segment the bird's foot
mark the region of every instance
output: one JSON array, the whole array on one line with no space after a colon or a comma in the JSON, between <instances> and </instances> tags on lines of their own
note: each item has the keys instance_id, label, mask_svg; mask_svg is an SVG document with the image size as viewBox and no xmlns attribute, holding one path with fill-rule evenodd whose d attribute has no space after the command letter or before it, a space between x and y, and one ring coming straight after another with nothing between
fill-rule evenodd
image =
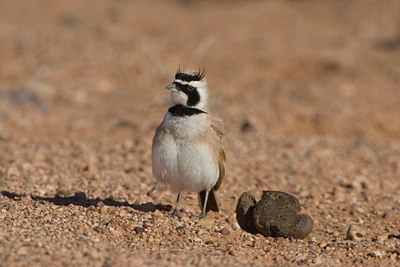
<instances>
[{"instance_id":1,"label":"bird's foot","mask_svg":"<svg viewBox=\"0 0 400 267\"><path fill-rule=\"evenodd\" d=\"M205 212L201 212L197 217L200 219L205 218L206 217L206 213Z\"/></svg>"},{"instance_id":2,"label":"bird's foot","mask_svg":"<svg viewBox=\"0 0 400 267\"><path fill-rule=\"evenodd\" d=\"M174 209L171 214L172 216L177 218L181 218L181 215L179 211L177 210L179 209Z\"/></svg>"}]
</instances>

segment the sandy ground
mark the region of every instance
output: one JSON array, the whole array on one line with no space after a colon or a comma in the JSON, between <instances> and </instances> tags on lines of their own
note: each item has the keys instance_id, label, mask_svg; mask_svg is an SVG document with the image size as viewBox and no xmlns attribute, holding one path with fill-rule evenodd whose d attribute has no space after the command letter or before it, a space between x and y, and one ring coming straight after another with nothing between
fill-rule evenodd
<instances>
[{"instance_id":1,"label":"sandy ground","mask_svg":"<svg viewBox=\"0 0 400 267\"><path fill-rule=\"evenodd\" d=\"M400 18L400 3L396 1L221 1L217 3L210 1L24 1L2 0L0 11L0 266L141 266L294 265L400 265ZM193 215L199 213L196 194L186 194L182 200L182 219L172 218L169 213L175 198L165 187L150 191L156 184L151 172L151 140L155 130L170 102L165 86L172 78L178 65L182 67L207 67L211 111L224 119L226 125L225 148L227 156L227 176L217 194L223 210L219 213L210 213L206 219L199 220ZM237 226L234 210L240 194L247 190L258 197L266 189L286 191L299 198L305 212L314 219L314 230L305 240L276 239L245 233ZM351 224L358 227L360 236L355 240L346 240L346 231Z\"/></svg>"}]
</instances>

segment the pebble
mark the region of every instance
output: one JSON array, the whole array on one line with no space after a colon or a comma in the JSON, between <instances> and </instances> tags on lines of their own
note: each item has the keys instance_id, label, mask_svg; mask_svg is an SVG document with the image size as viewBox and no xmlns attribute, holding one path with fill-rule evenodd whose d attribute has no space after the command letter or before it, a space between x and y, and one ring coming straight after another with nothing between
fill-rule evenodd
<instances>
[{"instance_id":1,"label":"pebble","mask_svg":"<svg viewBox=\"0 0 400 267\"><path fill-rule=\"evenodd\" d=\"M209 245L214 244L214 241L212 240L208 240L204 242L206 243L204 244Z\"/></svg>"},{"instance_id":2,"label":"pebble","mask_svg":"<svg viewBox=\"0 0 400 267\"><path fill-rule=\"evenodd\" d=\"M236 221L233 225L233 226L236 230L240 230L242 228L240 226Z\"/></svg>"},{"instance_id":3,"label":"pebble","mask_svg":"<svg viewBox=\"0 0 400 267\"><path fill-rule=\"evenodd\" d=\"M200 242L202 242L202 239L201 239L197 237L196 237L192 239L194 240L193 241L197 243Z\"/></svg>"},{"instance_id":4,"label":"pebble","mask_svg":"<svg viewBox=\"0 0 400 267\"><path fill-rule=\"evenodd\" d=\"M365 232L362 228L358 226L353 224L354 225L350 225L347 231L346 235L346 239L355 241L359 241L365 236Z\"/></svg>"},{"instance_id":5,"label":"pebble","mask_svg":"<svg viewBox=\"0 0 400 267\"><path fill-rule=\"evenodd\" d=\"M176 226L176 231L180 234L184 234L185 232L185 227L183 226L178 226L177 228Z\"/></svg>"},{"instance_id":6,"label":"pebble","mask_svg":"<svg viewBox=\"0 0 400 267\"><path fill-rule=\"evenodd\" d=\"M393 253L391 254L396 254L400 256L400 246L397 246L394 250L390 251Z\"/></svg>"},{"instance_id":7,"label":"pebble","mask_svg":"<svg viewBox=\"0 0 400 267\"><path fill-rule=\"evenodd\" d=\"M242 123L241 127L241 131L244 132L250 132L254 131L254 126L252 122L248 119L245 119Z\"/></svg>"},{"instance_id":8,"label":"pebble","mask_svg":"<svg viewBox=\"0 0 400 267\"><path fill-rule=\"evenodd\" d=\"M328 244L324 242L320 244L319 247L321 248L325 248L329 245Z\"/></svg>"},{"instance_id":9,"label":"pebble","mask_svg":"<svg viewBox=\"0 0 400 267\"><path fill-rule=\"evenodd\" d=\"M236 256L236 253L235 252L231 247L228 251L229 255L234 256Z\"/></svg>"},{"instance_id":10,"label":"pebble","mask_svg":"<svg viewBox=\"0 0 400 267\"><path fill-rule=\"evenodd\" d=\"M196 229L195 233L199 236L201 236L207 234L207 232L201 229Z\"/></svg>"},{"instance_id":11,"label":"pebble","mask_svg":"<svg viewBox=\"0 0 400 267\"><path fill-rule=\"evenodd\" d=\"M137 226L138 227L134 227L134 230L136 234L141 234L145 232L145 229L143 227Z\"/></svg>"},{"instance_id":12,"label":"pebble","mask_svg":"<svg viewBox=\"0 0 400 267\"><path fill-rule=\"evenodd\" d=\"M308 256L308 254L306 253L296 253L295 258L296 263L300 264L305 262L307 260Z\"/></svg>"},{"instance_id":13,"label":"pebble","mask_svg":"<svg viewBox=\"0 0 400 267\"><path fill-rule=\"evenodd\" d=\"M161 233L165 236L169 235L171 232L167 229L165 230Z\"/></svg>"},{"instance_id":14,"label":"pebble","mask_svg":"<svg viewBox=\"0 0 400 267\"><path fill-rule=\"evenodd\" d=\"M371 241L375 242L379 244L383 244L384 242L387 238L387 236L383 235L376 235L378 236L373 236L371 239Z\"/></svg>"},{"instance_id":15,"label":"pebble","mask_svg":"<svg viewBox=\"0 0 400 267\"><path fill-rule=\"evenodd\" d=\"M228 228L224 227L220 230L220 233L225 236L228 236L230 234L230 230Z\"/></svg>"}]
</instances>

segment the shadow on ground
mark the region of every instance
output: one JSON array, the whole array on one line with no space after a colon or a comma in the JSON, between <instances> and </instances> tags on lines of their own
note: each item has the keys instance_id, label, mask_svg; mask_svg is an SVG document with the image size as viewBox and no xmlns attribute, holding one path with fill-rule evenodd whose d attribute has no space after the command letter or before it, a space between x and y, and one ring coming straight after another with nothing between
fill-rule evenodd
<instances>
[{"instance_id":1,"label":"shadow on ground","mask_svg":"<svg viewBox=\"0 0 400 267\"><path fill-rule=\"evenodd\" d=\"M30 196L34 201L43 201L52 203L58 206L64 206L73 205L85 207L90 207L92 206L101 207L102 205L116 207L129 207L142 212L153 212L157 210L164 211L169 211L172 209L172 205L154 204L151 202L140 204L130 204L125 201L123 202L114 200L111 198L102 199L98 198L92 199L87 197L84 192L77 192L72 196L64 197L66 196L55 195L54 197ZM2 191L1 194L8 198L17 200L28 195L23 194L19 194L11 192L6 191Z\"/></svg>"}]
</instances>

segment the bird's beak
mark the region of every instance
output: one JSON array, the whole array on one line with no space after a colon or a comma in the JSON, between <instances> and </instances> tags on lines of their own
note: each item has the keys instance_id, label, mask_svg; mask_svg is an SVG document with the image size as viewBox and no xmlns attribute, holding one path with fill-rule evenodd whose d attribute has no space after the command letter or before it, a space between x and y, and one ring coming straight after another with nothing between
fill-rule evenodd
<instances>
[{"instance_id":1,"label":"bird's beak","mask_svg":"<svg viewBox=\"0 0 400 267\"><path fill-rule=\"evenodd\" d=\"M175 84L173 83L172 83L168 85L167 84L166 89L173 91L177 91L177 88Z\"/></svg>"}]
</instances>

